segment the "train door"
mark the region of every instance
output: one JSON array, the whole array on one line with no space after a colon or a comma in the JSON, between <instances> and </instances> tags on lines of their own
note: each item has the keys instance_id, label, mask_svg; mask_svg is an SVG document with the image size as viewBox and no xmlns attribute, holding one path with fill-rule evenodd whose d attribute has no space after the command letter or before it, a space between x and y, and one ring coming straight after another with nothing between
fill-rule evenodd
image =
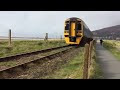
<instances>
[{"instance_id":1,"label":"train door","mask_svg":"<svg viewBox=\"0 0 120 90\"><path fill-rule=\"evenodd\" d=\"M69 39L70 37L70 42L76 42L76 22L75 21L71 21L70 24L70 36Z\"/></svg>"},{"instance_id":2,"label":"train door","mask_svg":"<svg viewBox=\"0 0 120 90\"><path fill-rule=\"evenodd\" d=\"M74 37L75 35L76 30L75 29L75 22L71 22L71 36Z\"/></svg>"}]
</instances>

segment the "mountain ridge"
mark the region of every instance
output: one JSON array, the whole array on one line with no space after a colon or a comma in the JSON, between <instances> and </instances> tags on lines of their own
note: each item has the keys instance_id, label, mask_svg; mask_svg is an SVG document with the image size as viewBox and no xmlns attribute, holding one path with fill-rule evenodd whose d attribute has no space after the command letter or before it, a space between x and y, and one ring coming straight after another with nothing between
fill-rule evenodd
<instances>
[{"instance_id":1,"label":"mountain ridge","mask_svg":"<svg viewBox=\"0 0 120 90\"><path fill-rule=\"evenodd\" d=\"M106 27L98 30L92 31L95 37L107 37L111 38L112 37L116 38L120 38L120 25L113 25L115 26Z\"/></svg>"}]
</instances>

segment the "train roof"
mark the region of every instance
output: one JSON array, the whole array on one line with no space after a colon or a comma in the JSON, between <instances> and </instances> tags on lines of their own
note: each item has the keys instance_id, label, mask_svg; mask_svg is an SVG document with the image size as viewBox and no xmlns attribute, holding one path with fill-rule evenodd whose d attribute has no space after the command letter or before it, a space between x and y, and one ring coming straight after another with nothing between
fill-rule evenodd
<instances>
[{"instance_id":1,"label":"train roof","mask_svg":"<svg viewBox=\"0 0 120 90\"><path fill-rule=\"evenodd\" d=\"M75 17L72 17L65 20L67 21L71 20L69 21L74 21L78 20L83 21L79 18Z\"/></svg>"},{"instance_id":2,"label":"train roof","mask_svg":"<svg viewBox=\"0 0 120 90\"><path fill-rule=\"evenodd\" d=\"M66 21L76 21L77 20L82 22L82 23L85 27L86 28L90 30L89 28L83 20L79 18L76 17L72 17L65 20Z\"/></svg>"},{"instance_id":3,"label":"train roof","mask_svg":"<svg viewBox=\"0 0 120 90\"><path fill-rule=\"evenodd\" d=\"M74 21L79 20L77 21L82 21L84 25L88 30L89 28L88 27L82 19L76 17L72 17L65 20L66 21Z\"/></svg>"}]
</instances>

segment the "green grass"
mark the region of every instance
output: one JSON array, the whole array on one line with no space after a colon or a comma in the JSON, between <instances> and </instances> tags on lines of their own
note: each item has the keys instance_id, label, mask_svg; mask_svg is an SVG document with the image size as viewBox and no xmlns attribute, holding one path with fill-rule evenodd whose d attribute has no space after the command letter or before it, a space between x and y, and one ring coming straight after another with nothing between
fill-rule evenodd
<instances>
[{"instance_id":1,"label":"green grass","mask_svg":"<svg viewBox=\"0 0 120 90\"><path fill-rule=\"evenodd\" d=\"M6 66L11 67L16 65L14 62L10 61L9 61L9 63L4 62L0 63L0 68L1 66L4 67Z\"/></svg>"},{"instance_id":2,"label":"green grass","mask_svg":"<svg viewBox=\"0 0 120 90\"><path fill-rule=\"evenodd\" d=\"M35 41L33 40L29 41L12 41L12 47L8 47L8 42L6 41L1 41L0 44L0 57L11 56L12 55L24 53L35 51L48 48L60 46L66 45L65 41L64 40L60 41L61 40L55 41L46 41L48 42L44 41L40 40L41 41L37 40Z\"/></svg>"},{"instance_id":3,"label":"green grass","mask_svg":"<svg viewBox=\"0 0 120 90\"><path fill-rule=\"evenodd\" d=\"M84 57L84 52L82 51L84 51L83 47L82 49L78 55L77 55L73 58L66 64L62 66L62 68L58 70L54 73L51 75L46 76L45 78L50 79L83 79L83 71ZM96 53L94 48L92 55L92 64L90 68L90 72L89 76L90 74L90 79L103 79L103 77L101 69L99 65L96 60Z\"/></svg>"},{"instance_id":4,"label":"green grass","mask_svg":"<svg viewBox=\"0 0 120 90\"><path fill-rule=\"evenodd\" d=\"M106 40L105 42L104 40L103 46L111 52L116 58L120 60L120 50L119 50L115 47L118 47L120 42L118 42Z\"/></svg>"},{"instance_id":5,"label":"green grass","mask_svg":"<svg viewBox=\"0 0 120 90\"><path fill-rule=\"evenodd\" d=\"M61 69L57 70L56 72L51 75L46 76L45 78L50 79L69 79L67 78L74 79L81 79L82 78L82 74L83 70L82 72L83 62L83 52L80 52L79 55L71 59L67 64L63 65Z\"/></svg>"},{"instance_id":6,"label":"green grass","mask_svg":"<svg viewBox=\"0 0 120 90\"><path fill-rule=\"evenodd\" d=\"M66 45L65 41L47 41L49 42L41 41L12 41L12 47L8 47L8 42L4 41L3 41L1 42L0 43L0 57L3 57L17 54L29 52L43 49L54 47L65 45ZM46 76L44 77L50 79L52 79L50 78L55 79L68 79L66 78L75 79L82 79L83 77L83 65L84 61L82 60L84 60L83 53L84 55L84 50L83 47L81 51L80 49L80 53L73 58L71 58L71 60L66 64L62 66L59 70L55 71L56 72L50 75ZM94 50L92 59L93 63L92 61L91 71L90 78L93 79L97 79L102 78L102 74L99 66L96 61L96 57L95 50ZM9 64L11 65L14 63Z\"/></svg>"}]
</instances>

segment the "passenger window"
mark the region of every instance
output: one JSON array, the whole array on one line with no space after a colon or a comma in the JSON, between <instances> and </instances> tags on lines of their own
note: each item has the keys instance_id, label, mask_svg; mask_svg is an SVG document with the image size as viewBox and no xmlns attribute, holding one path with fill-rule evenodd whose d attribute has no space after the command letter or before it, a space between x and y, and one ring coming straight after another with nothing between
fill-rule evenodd
<instances>
[{"instance_id":1,"label":"passenger window","mask_svg":"<svg viewBox=\"0 0 120 90\"><path fill-rule=\"evenodd\" d=\"M69 23L67 23L65 27L65 30L69 30Z\"/></svg>"}]
</instances>

